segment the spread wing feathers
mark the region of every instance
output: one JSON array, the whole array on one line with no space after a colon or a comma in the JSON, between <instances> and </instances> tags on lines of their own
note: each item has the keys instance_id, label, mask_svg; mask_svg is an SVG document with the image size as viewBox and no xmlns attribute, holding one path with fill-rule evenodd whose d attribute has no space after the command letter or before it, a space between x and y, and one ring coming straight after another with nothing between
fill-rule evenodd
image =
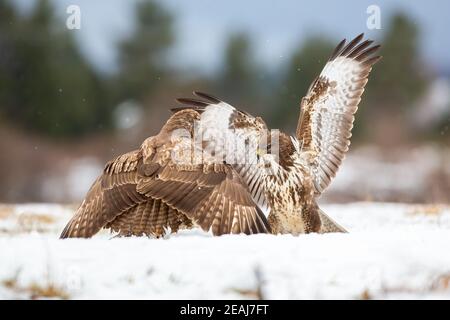
<instances>
[{"instance_id":1,"label":"spread wing feathers","mask_svg":"<svg viewBox=\"0 0 450 320\"><path fill-rule=\"evenodd\" d=\"M181 110L190 109L197 111L201 113L206 110L210 106L216 106L216 108L209 108L216 112L218 111L229 112L230 118L220 119L229 121L231 126L236 123L247 123L252 124L256 121L259 122L263 122L259 117L255 117L243 110L237 109L229 104L218 98L210 94L198 91L194 91L193 94L198 98L178 98L175 100L183 106L171 108L170 110L175 113Z\"/></svg>"},{"instance_id":2,"label":"spread wing feathers","mask_svg":"<svg viewBox=\"0 0 450 320\"><path fill-rule=\"evenodd\" d=\"M138 191L154 199L160 199L168 205L186 216L206 231L211 230L215 236L230 233L244 233L249 234L270 232L270 228L264 215L251 198L247 188L235 170L228 165L202 165L183 166L181 169L174 166L167 166L161 169L156 178L152 179L143 179L137 187Z\"/></svg>"},{"instance_id":3,"label":"spread wing feathers","mask_svg":"<svg viewBox=\"0 0 450 320\"><path fill-rule=\"evenodd\" d=\"M237 164L232 166L241 177L244 182L248 187L248 188L253 200L264 213L266 217L269 215L270 209L265 192L263 187L262 172L256 165L248 164Z\"/></svg>"},{"instance_id":4,"label":"spread wing feathers","mask_svg":"<svg viewBox=\"0 0 450 320\"><path fill-rule=\"evenodd\" d=\"M136 186L138 181L137 168L141 158L141 153L137 150L120 156L106 165L103 173L94 183L88 192L86 197L72 218L62 232L61 238L76 237L90 237L96 233L107 223L123 212L148 199L136 191Z\"/></svg>"},{"instance_id":5,"label":"spread wing feathers","mask_svg":"<svg viewBox=\"0 0 450 320\"><path fill-rule=\"evenodd\" d=\"M372 41L367 40L362 42L363 33L345 45L345 40L340 43L335 50L319 76L314 81L301 103L301 112L296 134L298 139L302 144L302 150L310 152L313 156L312 170L315 184L316 194L322 193L336 173L349 147L355 112L356 112L372 67L381 57L373 55L380 45L372 46Z\"/></svg>"},{"instance_id":6,"label":"spread wing feathers","mask_svg":"<svg viewBox=\"0 0 450 320\"><path fill-rule=\"evenodd\" d=\"M176 112L180 110L186 109L188 108L200 111L204 111L207 106L211 104L219 104L223 102L223 101L209 94L197 91L194 91L193 94L198 97L206 100L206 101L193 98L177 98L176 101L184 105L189 105L180 107L172 108L171 111Z\"/></svg>"},{"instance_id":7,"label":"spread wing feathers","mask_svg":"<svg viewBox=\"0 0 450 320\"><path fill-rule=\"evenodd\" d=\"M226 179L216 186L210 195L204 201L199 204L194 218L202 228L206 230L211 226L214 235L232 233L236 234L241 233L249 234L260 233L266 233L270 232L270 228L264 215L258 207L254 203L247 189L243 184L239 176L232 168L227 174Z\"/></svg>"},{"instance_id":8,"label":"spread wing feathers","mask_svg":"<svg viewBox=\"0 0 450 320\"><path fill-rule=\"evenodd\" d=\"M210 151L214 151L215 157L223 157L223 162L231 165L241 177L244 183L248 186L251 196L258 206L265 211L268 210L267 200L262 187L261 172L256 166L256 150L261 141L265 142L268 134L268 128L261 118L255 117L244 111L237 109L218 98L206 93L194 91L194 95L202 100L187 98L181 98L176 100L186 106L170 109L175 112L186 109L192 109L202 113L200 123L198 134L201 134L204 140L203 150Z\"/></svg>"},{"instance_id":9,"label":"spread wing feathers","mask_svg":"<svg viewBox=\"0 0 450 320\"><path fill-rule=\"evenodd\" d=\"M158 141L157 137L148 138L139 149L122 155L107 163L102 174L96 180L88 192L84 200L62 232L60 238L81 237L87 238L92 236L108 223L137 205L148 200L146 196L140 193L136 190L137 184L143 174L148 176L154 173L160 166L156 163L143 163L146 158L151 158L156 161L163 157L156 157L155 147L164 144L164 141ZM160 134L180 127L185 128L189 127L189 119L195 118L197 113L193 111L185 111L171 117L162 129Z\"/></svg>"},{"instance_id":10,"label":"spread wing feathers","mask_svg":"<svg viewBox=\"0 0 450 320\"><path fill-rule=\"evenodd\" d=\"M193 110L183 110L173 115L168 121L157 136L145 140L140 149L120 156L106 165L103 173L94 183L82 204L61 234L61 238L74 237L91 237L103 227L109 227L123 235L132 234L163 235L165 227L175 231L180 227L189 227L194 223L199 225L205 230L211 229L215 235L230 233L251 233L269 232L270 228L266 219L252 199L247 187L233 168L228 164L193 165L187 161L182 164L175 164L170 157L170 152L179 142L172 142L171 131L181 128L187 129L192 132L194 120L198 120L200 114Z\"/></svg>"},{"instance_id":11,"label":"spread wing feathers","mask_svg":"<svg viewBox=\"0 0 450 320\"><path fill-rule=\"evenodd\" d=\"M139 204L129 209L125 212L106 225L106 228L110 228L121 236L130 236L132 235L141 236L145 235L158 237L164 234L168 229L171 232L176 232L181 228L188 228L192 227L192 221L175 209L172 208L162 201L158 199L150 199L147 201Z\"/></svg>"}]
</instances>

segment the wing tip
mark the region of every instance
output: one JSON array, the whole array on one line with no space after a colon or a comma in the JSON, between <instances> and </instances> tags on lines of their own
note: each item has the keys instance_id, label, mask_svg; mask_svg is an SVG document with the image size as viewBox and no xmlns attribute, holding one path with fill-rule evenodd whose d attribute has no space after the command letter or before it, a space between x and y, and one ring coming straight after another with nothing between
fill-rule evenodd
<instances>
[{"instance_id":1,"label":"wing tip","mask_svg":"<svg viewBox=\"0 0 450 320\"><path fill-rule=\"evenodd\" d=\"M329 61L332 61L338 57L342 49L345 45L346 41L345 37L344 39L339 42L339 43L333 51L329 59Z\"/></svg>"},{"instance_id":2,"label":"wing tip","mask_svg":"<svg viewBox=\"0 0 450 320\"><path fill-rule=\"evenodd\" d=\"M182 110L191 109L202 112L208 106L212 104L218 104L222 102L222 100L210 94L205 93L200 91L194 90L193 95L201 99L191 98L176 98L175 101L180 104L188 106L175 107L170 109L171 112L175 113Z\"/></svg>"},{"instance_id":3,"label":"wing tip","mask_svg":"<svg viewBox=\"0 0 450 320\"><path fill-rule=\"evenodd\" d=\"M374 41L370 39L366 39L365 41L361 41L364 39L364 33L361 33L358 35L345 45L346 40L345 39L340 42L334 50L329 60L329 61L333 61L338 57L345 57L364 63L368 60L372 59L371 57L381 46L380 44L372 45ZM379 60L378 58L375 62Z\"/></svg>"},{"instance_id":4,"label":"wing tip","mask_svg":"<svg viewBox=\"0 0 450 320\"><path fill-rule=\"evenodd\" d=\"M62 231L60 235L59 239L64 239L69 238L72 231L73 217L67 224Z\"/></svg>"},{"instance_id":5,"label":"wing tip","mask_svg":"<svg viewBox=\"0 0 450 320\"><path fill-rule=\"evenodd\" d=\"M205 107L209 105L209 103L205 102L205 101L193 98L176 98L175 100L176 102L181 104L194 106L199 107Z\"/></svg>"},{"instance_id":6,"label":"wing tip","mask_svg":"<svg viewBox=\"0 0 450 320\"><path fill-rule=\"evenodd\" d=\"M181 107L176 107L170 108L170 110L172 113L176 113L180 111L189 110L193 110L199 112L205 111L203 110L206 108L191 106L179 106Z\"/></svg>"},{"instance_id":7,"label":"wing tip","mask_svg":"<svg viewBox=\"0 0 450 320\"><path fill-rule=\"evenodd\" d=\"M379 55L377 56L375 56L368 59L363 62L363 65L369 66L371 67L383 58L383 56Z\"/></svg>"},{"instance_id":8,"label":"wing tip","mask_svg":"<svg viewBox=\"0 0 450 320\"><path fill-rule=\"evenodd\" d=\"M195 90L194 92L193 90L193 95L197 96L198 97L202 98L212 103L217 104L222 102L222 100L218 98L217 97L210 94Z\"/></svg>"}]
</instances>

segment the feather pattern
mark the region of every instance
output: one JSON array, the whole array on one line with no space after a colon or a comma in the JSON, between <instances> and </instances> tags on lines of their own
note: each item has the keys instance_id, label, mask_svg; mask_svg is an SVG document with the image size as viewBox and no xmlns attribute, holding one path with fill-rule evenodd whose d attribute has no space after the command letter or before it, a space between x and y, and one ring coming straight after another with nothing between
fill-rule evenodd
<instances>
[{"instance_id":1,"label":"feather pattern","mask_svg":"<svg viewBox=\"0 0 450 320\"><path fill-rule=\"evenodd\" d=\"M194 91L194 95L202 99L206 100L201 102L208 105L201 107L201 113L200 126L198 134L207 140L204 146L206 150L215 150L215 157L223 157L224 162L230 164L241 177L243 183L249 187L252 198L258 206L261 209L268 215L269 209L263 187L261 172L256 165L256 159L249 159L249 155L255 155L260 140L264 135L268 135L268 129L266 124L261 118L253 116L246 112L236 108L218 98L206 93ZM197 98L195 103L190 103L191 99L187 98L177 99L178 102L189 105L179 109L190 108L198 111L199 105ZM249 148L255 148L254 152L249 152ZM227 158L227 156L232 156L232 158Z\"/></svg>"},{"instance_id":2,"label":"feather pattern","mask_svg":"<svg viewBox=\"0 0 450 320\"><path fill-rule=\"evenodd\" d=\"M315 156L311 168L314 178L315 191L317 195L321 194L331 182L339 168L349 147L352 128L356 111L373 65L382 57L372 55L378 50L379 46L372 46L372 41L368 40L361 42L363 33L345 45L345 40L340 43L331 56L321 73L313 83L301 103L301 112L297 129L296 135L302 146L302 150Z\"/></svg>"},{"instance_id":3,"label":"feather pattern","mask_svg":"<svg viewBox=\"0 0 450 320\"><path fill-rule=\"evenodd\" d=\"M191 164L188 156L181 164L173 162L170 152L185 141L171 139L171 132L178 129L185 129L191 132L196 119L200 119L200 113L191 109L183 109L173 115L163 127L159 134L144 141L140 149L120 156L106 164L103 174L94 183L80 207L62 232L61 237L90 237L103 228L109 228L123 236L134 235L147 235L159 237L169 228L173 233L183 226L188 228L198 225L206 231L210 230L216 235L231 233L247 233L270 232L270 227L266 219L252 199L247 186L236 172L231 165L211 163ZM223 109L216 110L231 116L236 110L231 107ZM207 121L214 121L210 114L205 112ZM238 229L236 225L247 225ZM229 126L228 121L222 125Z\"/></svg>"},{"instance_id":4,"label":"feather pattern","mask_svg":"<svg viewBox=\"0 0 450 320\"><path fill-rule=\"evenodd\" d=\"M76 237L90 237L103 228L108 228L122 236L143 235L159 237L167 232L197 226L216 235L235 233L268 233L340 232L346 231L319 209L315 201L334 177L348 149L355 114L372 67L381 57L373 55L379 47L360 35L347 44L343 41L337 46L320 75L314 80L301 104L301 113L295 139L281 132L277 141L270 135L270 141L262 141L268 138L268 129L264 121L232 106L218 98L206 93L194 91L195 98L181 98L176 100L183 105L172 109L173 113L157 135L146 139L139 149L122 155L107 163L102 174L96 179L82 203L62 232L61 238ZM261 156L256 152L263 142L272 151L280 151ZM203 139L200 147L195 142L194 134L200 134ZM187 136L173 135L181 129ZM262 170L261 164L266 168L268 163L272 170ZM175 160L174 151L179 155Z\"/></svg>"}]
</instances>

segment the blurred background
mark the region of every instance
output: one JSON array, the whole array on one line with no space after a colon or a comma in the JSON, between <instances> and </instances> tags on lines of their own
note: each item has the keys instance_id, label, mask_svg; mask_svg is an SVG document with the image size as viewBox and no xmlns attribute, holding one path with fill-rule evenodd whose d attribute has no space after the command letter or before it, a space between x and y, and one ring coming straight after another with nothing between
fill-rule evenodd
<instances>
[{"instance_id":1,"label":"blurred background","mask_svg":"<svg viewBox=\"0 0 450 320\"><path fill-rule=\"evenodd\" d=\"M0 202L76 202L81 200L106 161L135 148L147 137L157 133L170 114L176 97L189 96L193 90L209 92L242 109L263 117L271 127L294 132L299 112L300 100L338 42L344 38L350 39L362 32L382 44L383 59L375 66L357 115L350 153L323 200L331 202L364 201L390 201L440 203L450 203L450 38L447 33L450 28L450 2L431 0L426 2L394 1L346 1L345 5L332 1L228 1L216 2L205 0L179 1L63 0L0 0ZM68 8L72 4L80 8L80 29L67 28ZM380 9L380 28L369 30L367 21L371 16L371 4Z\"/></svg>"}]
</instances>

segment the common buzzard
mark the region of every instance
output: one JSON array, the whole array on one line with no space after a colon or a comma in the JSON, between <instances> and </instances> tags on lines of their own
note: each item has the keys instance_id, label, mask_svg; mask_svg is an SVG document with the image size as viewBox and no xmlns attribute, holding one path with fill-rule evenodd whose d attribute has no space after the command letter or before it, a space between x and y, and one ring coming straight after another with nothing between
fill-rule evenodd
<instances>
[{"instance_id":1,"label":"common buzzard","mask_svg":"<svg viewBox=\"0 0 450 320\"><path fill-rule=\"evenodd\" d=\"M354 118L372 67L382 57L374 55L380 45L372 46L373 41L363 39L363 33L347 44L344 39L336 48L319 76L315 79L301 103L300 115L295 138L279 131L270 131L264 121L236 108L209 94L194 92L196 99L184 98L178 99L182 106L173 110L173 114L157 135L147 138L138 149L122 155L107 163L102 174L93 184L84 200L61 234L61 238L76 237L91 237L103 228L108 228L123 236L136 235L159 236L185 228L199 227L216 235L231 234L278 233L342 232L346 231L319 209L316 200L333 179L349 147Z\"/></svg>"}]
</instances>

